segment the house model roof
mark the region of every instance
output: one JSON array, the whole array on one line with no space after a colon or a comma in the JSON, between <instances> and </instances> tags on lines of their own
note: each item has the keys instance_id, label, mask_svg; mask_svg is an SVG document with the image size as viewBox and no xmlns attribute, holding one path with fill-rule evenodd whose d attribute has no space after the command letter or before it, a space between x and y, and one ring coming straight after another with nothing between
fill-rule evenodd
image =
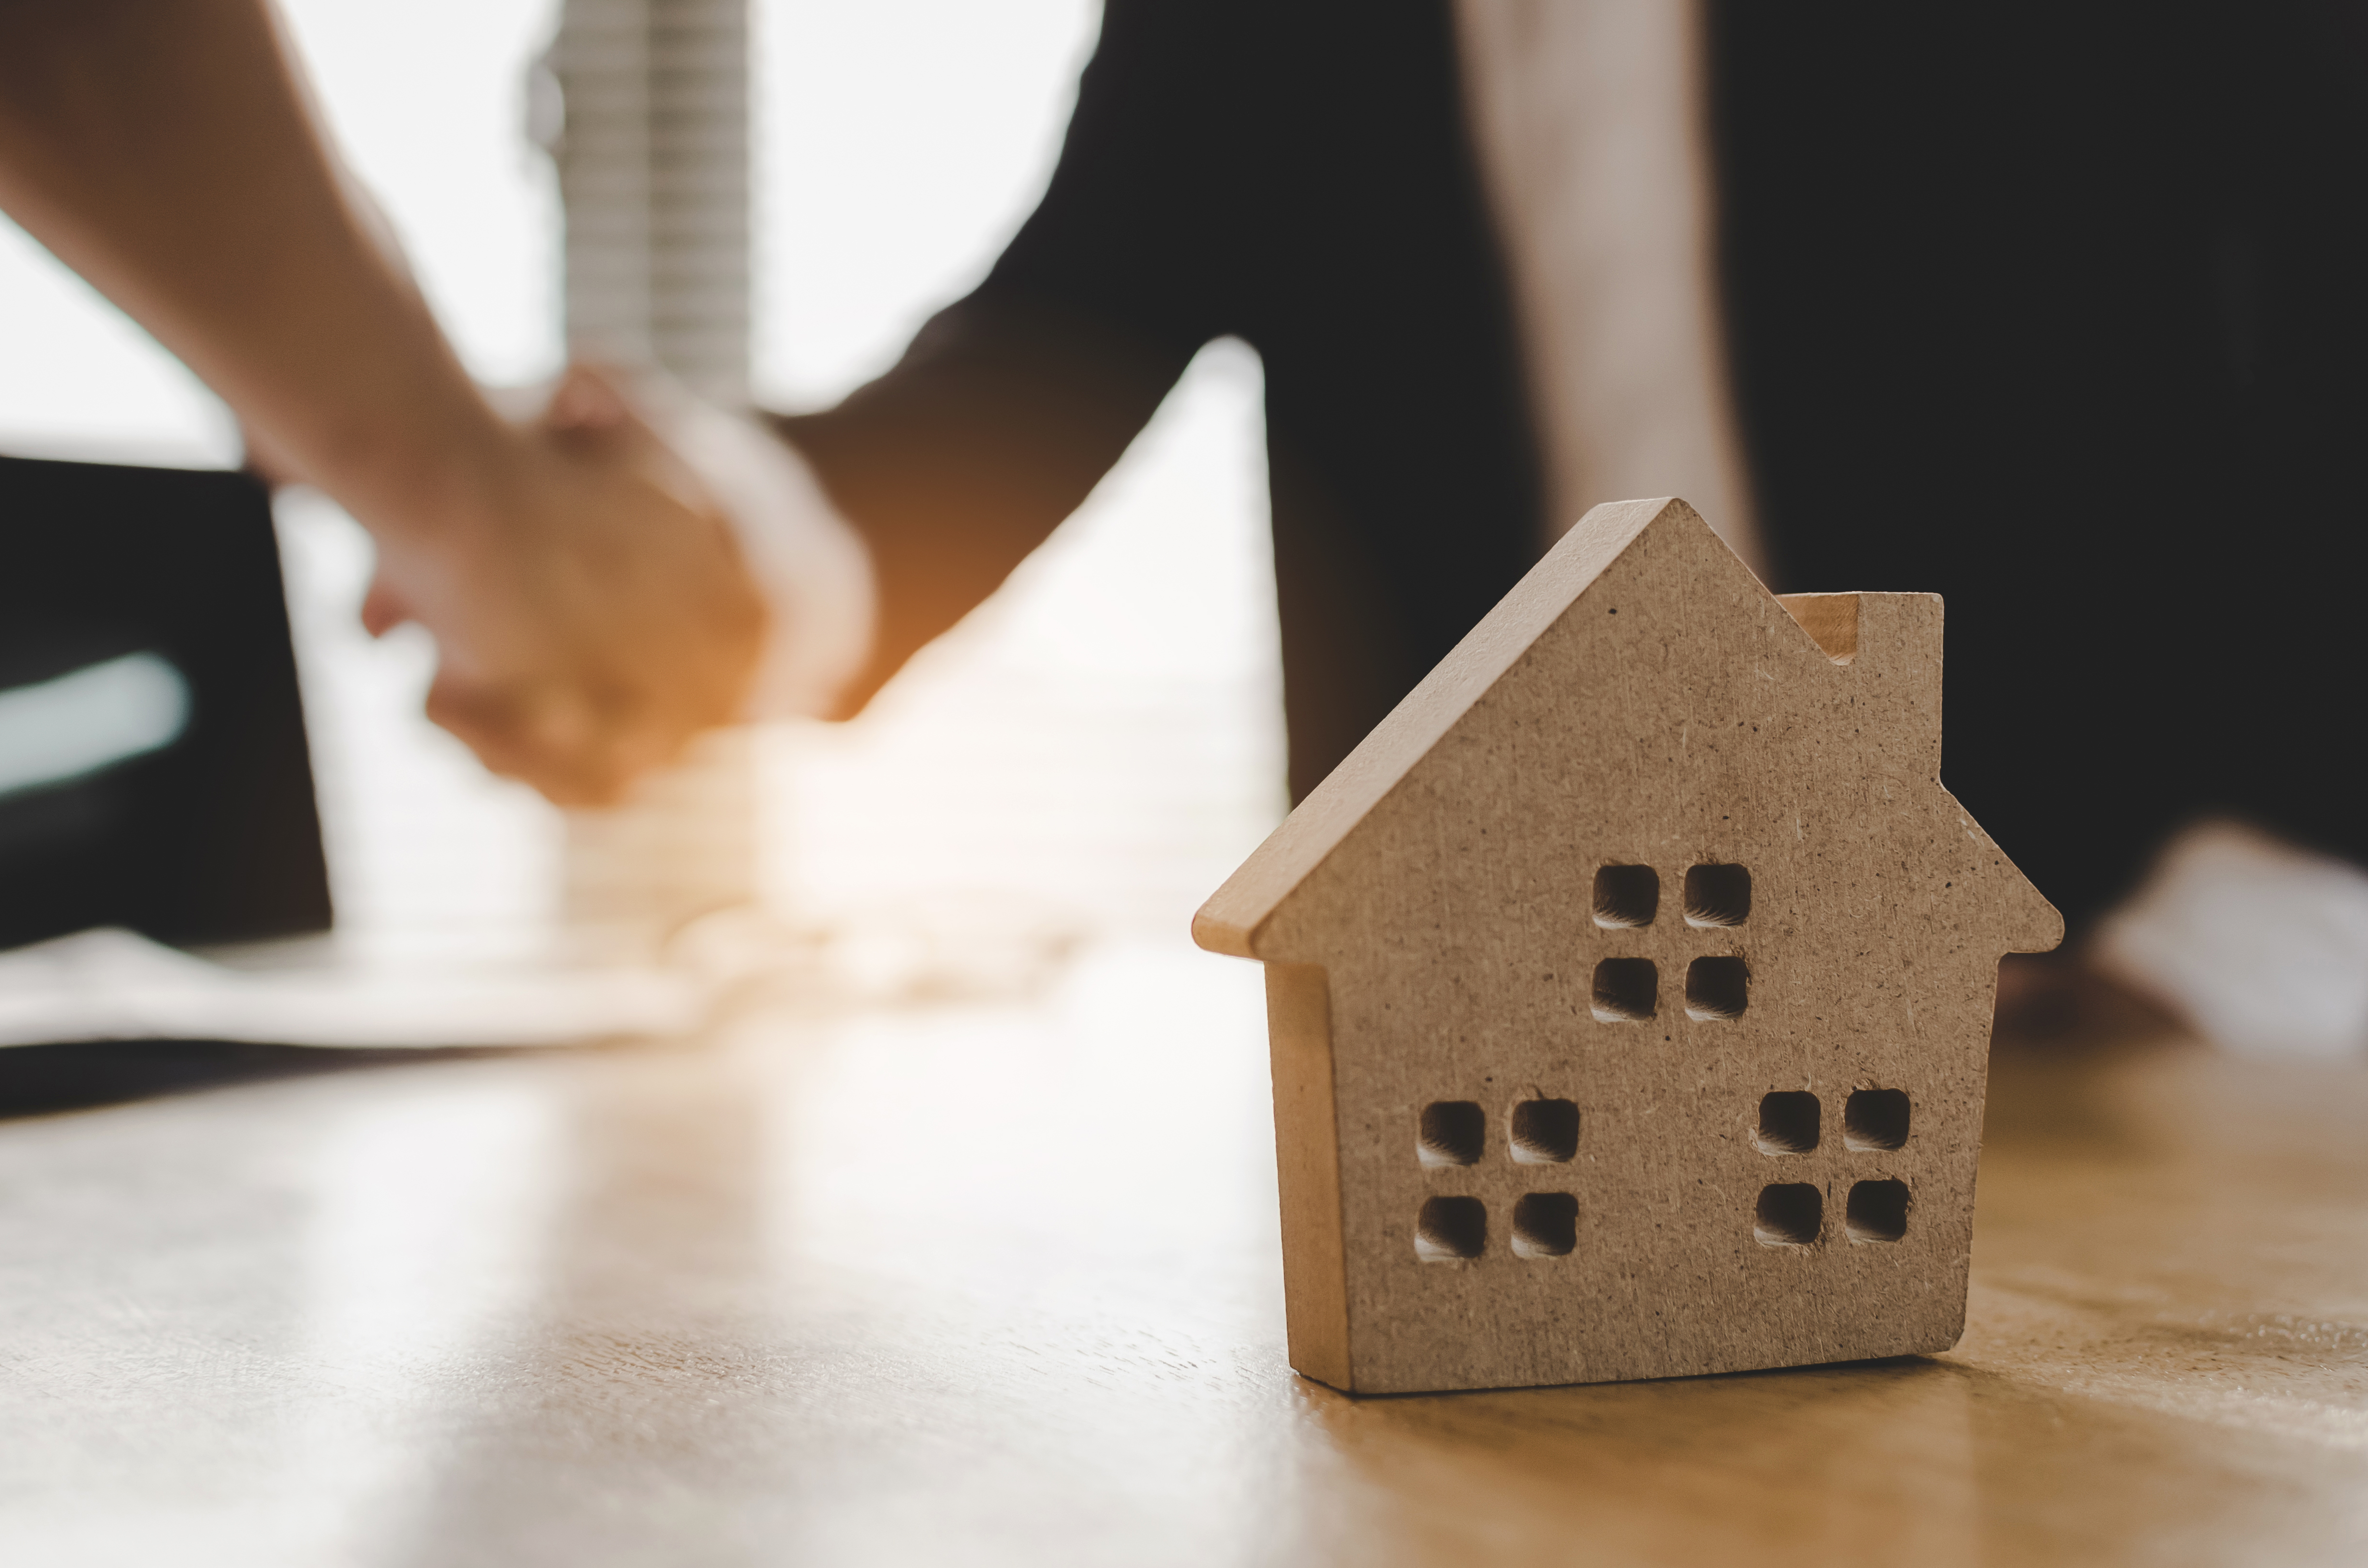
<instances>
[{"instance_id":1,"label":"house model roof","mask_svg":"<svg viewBox=\"0 0 2368 1568\"><path fill-rule=\"evenodd\" d=\"M1856 661L1861 599L1923 599L1938 609L1936 596L1834 594L1773 596L1686 501L1665 497L1605 504L1591 509L1290 815L1204 904L1192 922L1193 939L1205 949L1245 958L1279 957L1260 949L1259 934L1287 898L1338 849L1381 802L1558 621L1577 608L1622 558L1644 544L1686 558L1696 573L1722 578L1726 591L1781 608L1800 649L1846 667ZM2061 940L2061 918L1999 854L1996 859L2021 891L2016 950L2043 950ZM1929 656L1937 688L1937 612ZM1938 711L1931 715L1933 763L1938 765ZM1655 606L1631 606L1649 617Z\"/></svg>"}]
</instances>

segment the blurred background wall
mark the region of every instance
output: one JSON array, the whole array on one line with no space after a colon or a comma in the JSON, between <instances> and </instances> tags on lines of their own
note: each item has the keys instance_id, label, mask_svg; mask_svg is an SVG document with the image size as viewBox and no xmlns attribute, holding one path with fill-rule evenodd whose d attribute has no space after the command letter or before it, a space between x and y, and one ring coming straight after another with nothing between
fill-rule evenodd
<instances>
[{"instance_id":1,"label":"blurred background wall","mask_svg":"<svg viewBox=\"0 0 2368 1568\"><path fill-rule=\"evenodd\" d=\"M854 724L772 726L755 739L759 882L776 912L811 932L989 939L1019 926L1051 936L1181 935L1193 907L1282 813L1280 686L1267 559L1258 362L1237 343L1207 350L1116 472L1003 594L918 661ZM987 8L948 0L758 0L750 13L752 254L747 378L760 400L786 409L824 405L890 362L917 323L981 276L1042 188L1099 13L1085 0L1013 0ZM427 0L401 8L285 0L289 19L345 151L384 206L445 324L481 379L518 383L555 370L564 342L559 182L529 138L533 72L558 24L554 0ZM556 814L524 791L495 782L416 715L430 652L413 628L373 645L352 624L370 559L360 531L319 498L297 493L281 504L283 539L342 925L368 945L536 943L557 915L564 837ZM13 228L0 229L0 450L206 466L235 461L236 437L220 406L166 356Z\"/></svg>"}]
</instances>

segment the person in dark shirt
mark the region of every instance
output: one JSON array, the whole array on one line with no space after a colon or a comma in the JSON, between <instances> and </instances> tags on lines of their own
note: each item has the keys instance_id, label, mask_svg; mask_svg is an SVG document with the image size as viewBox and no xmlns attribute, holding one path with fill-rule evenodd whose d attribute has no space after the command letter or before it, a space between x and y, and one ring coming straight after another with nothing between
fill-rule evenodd
<instances>
[{"instance_id":1,"label":"person in dark shirt","mask_svg":"<svg viewBox=\"0 0 2368 1568\"><path fill-rule=\"evenodd\" d=\"M2077 925L2123 895L2162 837L2196 814L2230 812L2351 860L2368 857L2345 736L2362 656L2351 605L2368 540L2368 28L2337 4L2140 7L2086 1L2040 7L1769 6L1715 0L1701 33L1727 361L1775 588L1937 590L1949 601L1948 782ZM1112 0L1050 188L983 284L928 322L897 366L832 410L777 422L870 546L881 590L879 636L850 707L984 596L1084 497L1204 341L1236 334L1263 357L1293 796L1304 795L1517 578L1565 517L1545 517L1533 368L1472 131L1471 71L1445 0Z\"/></svg>"}]
</instances>

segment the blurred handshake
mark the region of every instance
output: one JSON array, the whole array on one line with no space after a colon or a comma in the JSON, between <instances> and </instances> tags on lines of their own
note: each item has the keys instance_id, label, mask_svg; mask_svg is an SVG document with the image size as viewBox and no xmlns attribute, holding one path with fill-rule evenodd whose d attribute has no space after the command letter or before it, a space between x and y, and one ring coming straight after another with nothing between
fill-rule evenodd
<instances>
[{"instance_id":1,"label":"blurred handshake","mask_svg":"<svg viewBox=\"0 0 2368 1568\"><path fill-rule=\"evenodd\" d=\"M640 777L674 760L700 732L750 719L826 714L869 653L873 594L867 553L791 449L750 417L708 405L666 380L577 363L549 387L489 392L500 418L484 453L457 456L429 494L435 514L418 528L379 531L379 565L360 614L372 635L416 621L435 636L439 662L427 701L427 716L467 744L492 772L524 781L563 806L614 802ZM295 477L260 450L256 464L270 477Z\"/></svg>"}]
</instances>

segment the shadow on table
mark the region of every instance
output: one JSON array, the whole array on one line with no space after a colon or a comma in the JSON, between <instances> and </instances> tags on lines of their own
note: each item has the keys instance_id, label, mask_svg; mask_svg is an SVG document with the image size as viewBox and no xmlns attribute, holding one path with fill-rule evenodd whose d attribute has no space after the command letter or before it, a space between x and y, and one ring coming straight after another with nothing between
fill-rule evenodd
<instances>
[{"instance_id":1,"label":"shadow on table","mask_svg":"<svg viewBox=\"0 0 2368 1568\"><path fill-rule=\"evenodd\" d=\"M88 1041L0 1049L0 1119L42 1115L256 1082L357 1070L399 1062L450 1059L487 1054L484 1050L336 1050L233 1041L143 1040Z\"/></svg>"}]
</instances>

